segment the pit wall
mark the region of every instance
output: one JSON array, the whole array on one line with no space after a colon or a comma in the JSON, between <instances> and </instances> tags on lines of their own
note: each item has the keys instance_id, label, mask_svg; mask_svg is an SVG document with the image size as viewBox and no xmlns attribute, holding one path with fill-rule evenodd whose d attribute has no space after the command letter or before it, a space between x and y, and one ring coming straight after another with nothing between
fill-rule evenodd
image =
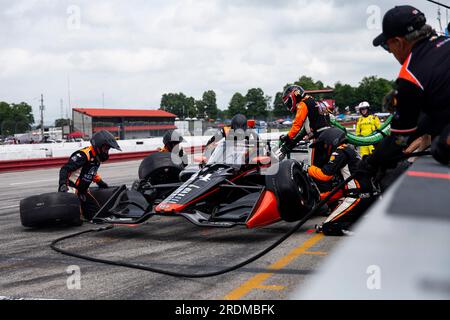
<instances>
[{"instance_id":1,"label":"pit wall","mask_svg":"<svg viewBox=\"0 0 450 320\"><path fill-rule=\"evenodd\" d=\"M77 150L90 145L90 141L86 141L82 142L70 142L46 144L9 145L0 145L0 161L51 158L68 157ZM153 151L162 146L162 138L151 138L149 139L123 140L118 141L123 153L130 153L148 151ZM183 148L204 146L211 137L210 135L206 136L185 136L186 142L181 143ZM279 132L272 132L270 133L264 133L260 134L262 139L278 139L280 134ZM113 149L109 152L112 154L119 153L121 152Z\"/></svg>"}]
</instances>

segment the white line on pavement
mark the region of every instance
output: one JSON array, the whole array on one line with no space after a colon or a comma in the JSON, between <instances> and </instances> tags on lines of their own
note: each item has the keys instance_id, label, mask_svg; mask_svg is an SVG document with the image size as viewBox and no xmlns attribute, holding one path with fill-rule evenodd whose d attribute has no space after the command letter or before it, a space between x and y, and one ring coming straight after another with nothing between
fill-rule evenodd
<instances>
[{"instance_id":1,"label":"white line on pavement","mask_svg":"<svg viewBox=\"0 0 450 320\"><path fill-rule=\"evenodd\" d=\"M20 206L18 205L11 205L13 206L1 207L0 210L13 208L18 207Z\"/></svg>"},{"instance_id":2,"label":"white line on pavement","mask_svg":"<svg viewBox=\"0 0 450 320\"><path fill-rule=\"evenodd\" d=\"M56 180L54 179L46 179L44 180L29 181L27 182L13 183L9 185L11 186L21 185L34 184L42 182L56 182Z\"/></svg>"}]
</instances>

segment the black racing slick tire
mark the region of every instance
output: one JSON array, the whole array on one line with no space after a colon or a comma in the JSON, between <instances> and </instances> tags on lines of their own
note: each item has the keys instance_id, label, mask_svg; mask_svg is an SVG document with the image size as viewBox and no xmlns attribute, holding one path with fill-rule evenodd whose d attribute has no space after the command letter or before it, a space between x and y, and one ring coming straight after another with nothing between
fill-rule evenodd
<instances>
[{"instance_id":1,"label":"black racing slick tire","mask_svg":"<svg viewBox=\"0 0 450 320\"><path fill-rule=\"evenodd\" d=\"M171 154L170 152L156 152L148 156L141 162L138 173L139 179L145 180L153 185L169 183L179 182L179 175L183 168L182 164L177 164L172 161Z\"/></svg>"},{"instance_id":2,"label":"black racing slick tire","mask_svg":"<svg viewBox=\"0 0 450 320\"><path fill-rule=\"evenodd\" d=\"M45 227L60 224L74 226L78 226L82 225L82 222L80 214L80 203L78 198L74 193L54 192L29 197L20 201L20 216L21 222L24 227Z\"/></svg>"},{"instance_id":3,"label":"black racing slick tire","mask_svg":"<svg viewBox=\"0 0 450 320\"><path fill-rule=\"evenodd\" d=\"M276 196L280 215L283 220L289 222L299 221L307 215L316 203L316 196L311 181L307 175L303 170L301 165L295 160L288 159L279 163L279 167L278 172L274 175L266 175L266 185L267 189L273 191Z\"/></svg>"}]
</instances>

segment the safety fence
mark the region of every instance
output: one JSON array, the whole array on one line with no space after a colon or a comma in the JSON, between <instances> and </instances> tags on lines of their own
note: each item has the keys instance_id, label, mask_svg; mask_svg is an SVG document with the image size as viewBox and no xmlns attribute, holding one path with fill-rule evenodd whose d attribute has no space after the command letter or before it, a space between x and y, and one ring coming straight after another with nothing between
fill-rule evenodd
<instances>
[{"instance_id":1,"label":"safety fence","mask_svg":"<svg viewBox=\"0 0 450 320\"><path fill-rule=\"evenodd\" d=\"M64 165L67 161L69 157L54 157L50 158L26 159L12 160L0 161L0 172L22 171L29 170L33 170L60 166ZM127 161L143 159L147 156L152 153L157 152L157 150L150 150L152 151L128 152L111 153L108 162L112 162ZM203 152L205 145L200 146L196 146L186 147L182 149L188 154L193 154Z\"/></svg>"}]
</instances>

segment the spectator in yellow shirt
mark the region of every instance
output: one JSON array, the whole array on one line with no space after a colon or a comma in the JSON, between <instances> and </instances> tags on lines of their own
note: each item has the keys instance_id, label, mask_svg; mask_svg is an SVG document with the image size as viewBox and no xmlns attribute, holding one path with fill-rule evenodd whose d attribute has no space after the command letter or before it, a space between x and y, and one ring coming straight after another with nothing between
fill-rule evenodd
<instances>
[{"instance_id":1,"label":"spectator in yellow shirt","mask_svg":"<svg viewBox=\"0 0 450 320\"><path fill-rule=\"evenodd\" d=\"M365 101L361 102L357 108L361 115L357 122L356 131L356 135L361 136L367 136L371 134L375 131L380 128L380 121L378 117L369 113L370 104ZM368 146L360 146L360 153L361 157L367 156L372 154L374 150L374 145Z\"/></svg>"}]
</instances>

